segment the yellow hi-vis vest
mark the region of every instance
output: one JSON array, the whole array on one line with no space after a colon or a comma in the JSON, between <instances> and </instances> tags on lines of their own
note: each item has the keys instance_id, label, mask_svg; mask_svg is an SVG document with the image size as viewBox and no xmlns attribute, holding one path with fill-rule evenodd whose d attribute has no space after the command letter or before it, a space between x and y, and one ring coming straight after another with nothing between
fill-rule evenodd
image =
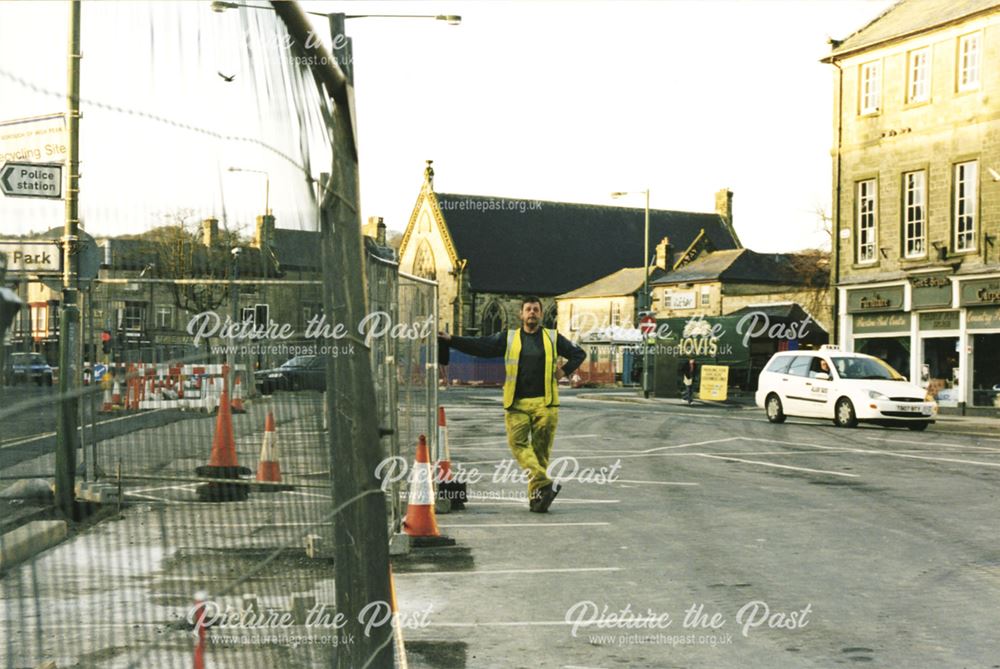
<instances>
[{"instance_id":1,"label":"yellow hi-vis vest","mask_svg":"<svg viewBox=\"0 0 1000 669\"><path fill-rule=\"evenodd\" d=\"M503 402L505 410L510 408L514 401L515 392L521 348L521 328L508 330L505 358L505 380L503 388ZM558 405L558 397L556 373L557 351L557 330L543 328L543 345L545 357L545 363L544 398L546 406Z\"/></svg>"}]
</instances>

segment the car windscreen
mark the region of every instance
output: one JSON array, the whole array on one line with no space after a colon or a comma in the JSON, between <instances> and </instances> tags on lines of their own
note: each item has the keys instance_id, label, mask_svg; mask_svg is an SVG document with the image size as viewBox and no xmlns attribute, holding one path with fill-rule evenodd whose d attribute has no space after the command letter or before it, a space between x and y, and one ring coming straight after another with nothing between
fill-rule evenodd
<instances>
[{"instance_id":1,"label":"car windscreen","mask_svg":"<svg viewBox=\"0 0 1000 669\"><path fill-rule=\"evenodd\" d=\"M280 368L299 368L307 366L311 359L311 356L299 356L291 359L280 365Z\"/></svg>"},{"instance_id":2,"label":"car windscreen","mask_svg":"<svg viewBox=\"0 0 1000 669\"><path fill-rule=\"evenodd\" d=\"M906 380L885 362L876 358L862 357L833 357L833 362L841 378L848 379L895 380Z\"/></svg>"}]
</instances>

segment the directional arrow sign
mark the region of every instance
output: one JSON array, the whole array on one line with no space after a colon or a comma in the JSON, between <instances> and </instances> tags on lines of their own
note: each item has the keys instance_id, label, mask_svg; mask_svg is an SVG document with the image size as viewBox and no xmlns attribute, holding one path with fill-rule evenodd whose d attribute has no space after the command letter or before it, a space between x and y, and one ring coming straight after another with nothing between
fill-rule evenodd
<instances>
[{"instance_id":1,"label":"directional arrow sign","mask_svg":"<svg viewBox=\"0 0 1000 669\"><path fill-rule=\"evenodd\" d=\"M0 169L0 189L6 196L29 197L52 199L60 199L62 195L62 165L49 163L7 162Z\"/></svg>"}]
</instances>

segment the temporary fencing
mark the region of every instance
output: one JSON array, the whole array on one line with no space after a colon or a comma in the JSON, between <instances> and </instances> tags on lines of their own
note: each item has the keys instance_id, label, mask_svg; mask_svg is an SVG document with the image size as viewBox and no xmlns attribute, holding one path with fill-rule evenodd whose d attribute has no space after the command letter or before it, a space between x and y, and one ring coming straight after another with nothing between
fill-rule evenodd
<instances>
[{"instance_id":1,"label":"temporary fencing","mask_svg":"<svg viewBox=\"0 0 1000 669\"><path fill-rule=\"evenodd\" d=\"M55 386L0 387L0 474L4 483L53 478L60 443L76 460L77 504L68 542L7 570L0 582L0 665L118 667L331 667L343 656L343 640L329 623L336 613L334 531L350 504L334 504L332 435L358 415L327 410L339 388L327 386L329 360L362 350L371 356L384 453L413 463L419 434L427 435L435 461L437 287L433 281L399 275L396 263L368 254L368 312L385 311L390 324L419 324L407 336L358 334L358 323L344 323L351 337L324 337L334 326L331 310L358 295L331 295L322 279L335 271L321 255L320 204L315 182L332 163L335 105L298 52L291 56L286 3L275 3L275 13L246 7L217 15L201 3L83 3L84 71L81 210L89 234L81 244L80 319L73 330L76 359L90 369L91 383L60 395ZM28 306L13 327L12 349L40 353L54 364L70 335L59 329L60 277L19 276L12 287ZM0 69L0 100L60 108L66 92L6 59ZM47 209L23 206L24 234L40 229L59 239L62 222ZM387 528L400 530L408 491L405 474L388 488ZM52 514L51 501L34 506L3 502L5 528L33 514ZM57 442L57 419L75 397L78 431ZM240 74L230 81L215 77L219 54L230 54ZM290 627L259 623L269 612L292 618ZM234 327L248 324L253 336L222 332L227 319ZM365 276L353 271L346 277L360 292ZM114 161L105 147L121 138ZM0 6L0 24L14 22Z\"/></svg>"}]
</instances>

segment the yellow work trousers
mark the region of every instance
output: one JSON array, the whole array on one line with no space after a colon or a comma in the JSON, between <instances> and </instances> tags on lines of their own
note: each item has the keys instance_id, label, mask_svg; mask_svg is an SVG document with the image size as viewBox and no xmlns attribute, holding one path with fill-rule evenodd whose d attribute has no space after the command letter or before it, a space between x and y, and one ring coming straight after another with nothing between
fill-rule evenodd
<instances>
[{"instance_id":1,"label":"yellow work trousers","mask_svg":"<svg viewBox=\"0 0 1000 669\"><path fill-rule=\"evenodd\" d=\"M547 407L543 397L517 399L505 413L505 423L509 446L514 457L522 469L527 470L530 474L528 485L529 500L535 497L539 490L552 483L546 472L548 466L558 420L558 406Z\"/></svg>"}]
</instances>

